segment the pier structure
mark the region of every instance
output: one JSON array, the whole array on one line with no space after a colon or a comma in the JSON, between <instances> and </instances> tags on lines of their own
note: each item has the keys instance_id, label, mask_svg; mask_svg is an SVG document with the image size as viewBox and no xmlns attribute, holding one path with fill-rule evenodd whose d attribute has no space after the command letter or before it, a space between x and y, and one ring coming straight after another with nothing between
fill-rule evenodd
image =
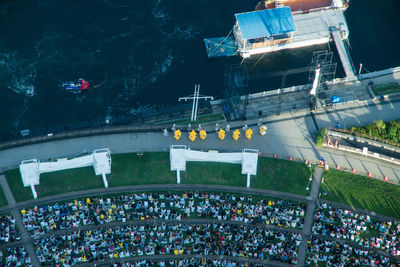
<instances>
[{"instance_id":1,"label":"pier structure","mask_svg":"<svg viewBox=\"0 0 400 267\"><path fill-rule=\"evenodd\" d=\"M325 9L318 11L306 13L292 13L290 7L278 7L278 8L235 14L236 22L233 28L233 38L230 37L205 39L205 43L208 57L230 56L238 54L244 58L247 58L253 55L268 53L286 49L293 49L316 45L326 44L332 40L335 44L347 79L352 80L356 79L350 57L346 49L344 41L348 39L349 31L342 9L338 8ZM233 46L237 47L236 51Z\"/></svg>"},{"instance_id":2,"label":"pier structure","mask_svg":"<svg viewBox=\"0 0 400 267\"><path fill-rule=\"evenodd\" d=\"M331 27L331 34L338 52L344 71L348 80L355 80L356 78L355 74L354 73L354 69L351 63L351 61L346 49L345 48L343 41L341 37L339 29L335 27Z\"/></svg>"}]
</instances>

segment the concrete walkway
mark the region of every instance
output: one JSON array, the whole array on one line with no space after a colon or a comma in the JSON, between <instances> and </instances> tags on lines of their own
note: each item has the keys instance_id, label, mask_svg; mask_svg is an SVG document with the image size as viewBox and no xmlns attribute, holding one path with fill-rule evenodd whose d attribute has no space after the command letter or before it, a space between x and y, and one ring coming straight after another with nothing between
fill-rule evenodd
<instances>
[{"instance_id":1,"label":"concrete walkway","mask_svg":"<svg viewBox=\"0 0 400 267\"><path fill-rule=\"evenodd\" d=\"M0 171L17 167L22 160L34 158L45 160L52 158L72 157L82 151L108 147L112 153L119 153L161 151L168 151L170 145L177 144L186 145L192 149L230 151L240 151L245 148L257 149L264 155L271 157L275 154L284 159L291 157L298 160L309 160L316 164L322 155L331 167L338 165L343 169L356 169L357 173L364 174L371 172L372 176L382 180L386 175L389 181L399 185L400 179L400 166L384 162L378 162L372 158L367 158L360 155L355 155L340 151L316 148L312 144L312 139L317 131L317 127L336 126L336 122L340 121L343 127L359 126L368 124L377 119L390 120L397 119L400 112L400 102L389 102L383 105L377 104L372 106L356 103L341 106L332 111L324 111L318 112L312 117L309 111L300 111L263 118L267 121L268 131L266 136L259 135L256 126L251 127L256 133L250 141L243 137L236 141L232 140L230 132L224 141L219 140L216 134L214 125L208 126L209 133L206 140L189 141L185 132L179 142L170 135L166 137L161 133L136 133L107 135L77 138L13 148L0 151ZM241 127L245 124L250 125L257 125L257 120L231 123L231 127Z\"/></svg>"},{"instance_id":2,"label":"concrete walkway","mask_svg":"<svg viewBox=\"0 0 400 267\"><path fill-rule=\"evenodd\" d=\"M319 189L322 177L323 169L324 168L318 167L315 170L310 196L311 200L308 205L306 213L302 236L302 240L299 247L299 252L298 256L297 267L303 266L306 258L308 242L310 240L316 206L317 202L319 198L318 193L319 195Z\"/></svg>"}]
</instances>

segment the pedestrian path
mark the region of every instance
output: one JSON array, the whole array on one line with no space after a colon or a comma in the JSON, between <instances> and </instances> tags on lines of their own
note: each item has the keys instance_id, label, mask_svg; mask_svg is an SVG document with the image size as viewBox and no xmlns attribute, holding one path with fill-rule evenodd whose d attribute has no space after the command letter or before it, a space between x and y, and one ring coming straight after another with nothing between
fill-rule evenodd
<instances>
[{"instance_id":1,"label":"pedestrian path","mask_svg":"<svg viewBox=\"0 0 400 267\"><path fill-rule=\"evenodd\" d=\"M20 208L36 204L39 205L51 202L59 202L68 199L75 199L94 195L105 194L146 191L189 190L201 191L202 190L220 192L231 192L258 195L271 196L286 199L292 199L309 203L308 204L303 230L287 228L272 225L263 225L264 228L285 232L302 233L302 240L299 247L297 266L303 266L306 257L308 242L310 239L314 213L318 199L319 188L323 171L324 168L316 167L310 196L302 196L281 192L258 189L236 187L212 185L154 185L130 186L111 188L105 188L90 190L82 192L72 192L64 194L47 197L42 199L32 200L16 204L12 194L8 186L7 181L3 175L0 176L0 184L7 195L9 203L15 203L8 206L6 210L11 211L14 217L22 223L21 217L19 211ZM67 234L73 231L81 230L84 231L91 229L107 227L108 228L116 228L130 222L137 224L153 223L153 221L128 221L124 223L118 222L97 226L83 226L73 229L58 230L52 233L48 233L39 237L42 238L56 234L57 235ZM25 237L20 241L12 243L9 246L20 245L24 245L28 248L30 246L32 250L30 253L35 253L33 248L32 241L24 227L25 226L19 226L25 233ZM183 219L181 223L190 223L199 224L213 222L220 223L224 223L225 221L210 219ZM170 258L170 255L157 255L149 258L156 260ZM116 261L127 260L139 260L143 257L116 259ZM255 263L259 262L257 259L245 258L247 262L251 262ZM228 224L245 224L242 222L233 222L229 221ZM276 265L272 262L264 261L262 263ZM386 255L382 251L377 254ZM340 204L336 204L347 208L349 207ZM337 240L342 243L345 241ZM144 255L143 259L148 258ZM8 246L2 246L3 249ZM210 259L215 256L209 256Z\"/></svg>"},{"instance_id":2,"label":"pedestrian path","mask_svg":"<svg viewBox=\"0 0 400 267\"><path fill-rule=\"evenodd\" d=\"M299 267L304 266L305 258L306 260L308 242L309 242L311 236L311 232L313 223L316 206L318 199L319 189L322 177L323 168L319 167L316 167L313 179L313 182L310 195L311 200L308 205L306 213L305 221L302 236L302 240L299 247L299 251L297 265Z\"/></svg>"}]
</instances>

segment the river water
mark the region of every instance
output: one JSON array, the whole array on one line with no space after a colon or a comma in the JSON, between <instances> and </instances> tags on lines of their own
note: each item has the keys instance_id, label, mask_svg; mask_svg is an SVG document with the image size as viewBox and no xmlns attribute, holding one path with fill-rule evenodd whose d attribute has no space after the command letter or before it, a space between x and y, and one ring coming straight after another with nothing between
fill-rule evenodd
<instances>
[{"instance_id":1,"label":"river water","mask_svg":"<svg viewBox=\"0 0 400 267\"><path fill-rule=\"evenodd\" d=\"M218 1L208 0L177 1L167 0L134 1L130 0L40 0L2 0L0 6L0 135L4 138L10 134L16 134L23 129L45 129L49 131L55 125L61 126L98 119L103 121L106 116L114 117L178 104L177 98L192 94L194 84L201 84L201 93L219 98L224 96L224 72L228 65L240 65L241 57L207 59L203 38L226 36L233 26L235 13L253 10L257 0ZM350 31L351 56L357 69L360 62L364 65L363 72L379 70L400 65L400 55L398 48L400 33L397 13L400 7L400 2L396 0L375 1L367 0L351 0L349 8L345 13ZM250 73L270 72L307 66L314 50L335 49L333 44L322 46L281 52L252 58L243 62ZM86 79L96 88L77 95L64 91L61 83L82 77ZM282 82L279 77L251 83L245 93L250 93L278 88ZM286 86L307 83L306 74L286 79ZM342 76L343 72L339 66L337 76ZM34 96L26 96L33 92Z\"/></svg>"}]
</instances>

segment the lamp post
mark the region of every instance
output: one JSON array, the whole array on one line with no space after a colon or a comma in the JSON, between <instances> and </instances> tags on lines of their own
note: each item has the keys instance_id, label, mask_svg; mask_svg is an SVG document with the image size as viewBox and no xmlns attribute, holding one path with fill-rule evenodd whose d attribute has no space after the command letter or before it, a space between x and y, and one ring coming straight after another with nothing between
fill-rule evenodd
<instances>
[{"instance_id":1,"label":"lamp post","mask_svg":"<svg viewBox=\"0 0 400 267\"><path fill-rule=\"evenodd\" d=\"M308 164L310 171L310 175L308 183L306 189L308 192L310 190L309 186L311 181L312 181L312 172L311 167L312 169L312 165L310 162L309 165Z\"/></svg>"}]
</instances>

